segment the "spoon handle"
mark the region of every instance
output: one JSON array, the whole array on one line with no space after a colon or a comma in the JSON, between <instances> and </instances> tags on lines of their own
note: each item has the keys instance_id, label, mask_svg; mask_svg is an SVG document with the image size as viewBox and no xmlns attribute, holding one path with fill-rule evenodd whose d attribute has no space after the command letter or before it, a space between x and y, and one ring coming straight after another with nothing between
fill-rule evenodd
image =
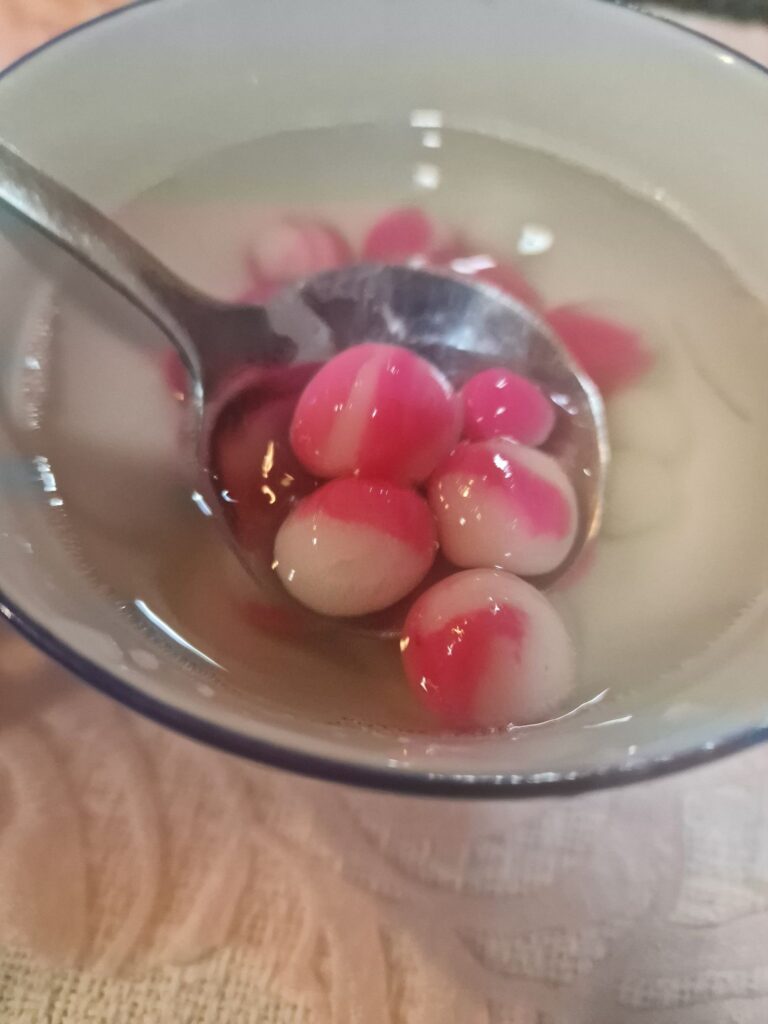
<instances>
[{"instance_id":1,"label":"spoon handle","mask_svg":"<svg viewBox=\"0 0 768 1024\"><path fill-rule=\"evenodd\" d=\"M215 301L198 292L177 276L103 213L29 163L11 148L0 141L0 200L15 213L77 259L148 315L168 336L197 380L208 381L212 365L217 362L235 363L235 355L220 350L217 358L209 325L215 317L218 323L234 319L226 314L237 309ZM249 309L253 321L261 310Z\"/></svg>"}]
</instances>

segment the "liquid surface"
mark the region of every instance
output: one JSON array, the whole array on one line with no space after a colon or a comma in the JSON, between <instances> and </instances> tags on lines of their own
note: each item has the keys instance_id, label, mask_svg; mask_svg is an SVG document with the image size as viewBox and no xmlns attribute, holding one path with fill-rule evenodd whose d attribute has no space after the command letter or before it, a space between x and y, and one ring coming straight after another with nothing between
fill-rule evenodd
<instances>
[{"instance_id":1,"label":"liquid surface","mask_svg":"<svg viewBox=\"0 0 768 1024\"><path fill-rule=\"evenodd\" d=\"M702 242L657 205L559 159L466 133L360 128L285 134L217 154L139 197L120 214L126 226L188 280L224 298L236 298L249 288L249 256L261 225L281 211L321 216L341 229L358 251L365 230L386 207L420 204L441 224L459 231L477 247L516 260L549 307L581 302L639 330L655 354L654 366L638 383L612 396L607 406L613 451L604 534L578 578L551 595L577 647L579 704L607 690L605 718L613 718L624 694L647 691L648 699L671 699L675 669L710 646L764 587L768 570L763 536L768 506L768 401L768 315ZM244 574L192 496L194 479L179 452L184 413L161 372L163 343L132 313L117 326L111 302L96 314L90 291L87 302L69 298L58 311L41 432L63 503L54 516L96 586L214 682L260 701L324 721L356 720L373 727L428 730L432 725L412 700L404 681L396 643L316 632L299 640L285 633L279 610L259 608Z\"/></svg>"}]
</instances>

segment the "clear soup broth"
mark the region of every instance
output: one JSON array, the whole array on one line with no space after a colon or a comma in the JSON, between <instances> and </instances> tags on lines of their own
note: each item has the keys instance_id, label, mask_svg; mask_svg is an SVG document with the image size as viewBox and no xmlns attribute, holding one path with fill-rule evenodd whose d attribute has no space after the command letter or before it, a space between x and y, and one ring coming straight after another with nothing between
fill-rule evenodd
<instances>
[{"instance_id":1,"label":"clear soup broth","mask_svg":"<svg viewBox=\"0 0 768 1024\"><path fill-rule=\"evenodd\" d=\"M182 275L222 298L235 298L249 289L249 255L262 225L281 214L316 216L340 229L355 249L381 210L419 205L440 225L471 240L476 249L514 261L550 307L582 302L637 330L654 356L651 370L607 400L612 451L605 525L595 551L579 576L550 595L565 621L578 655L578 691L566 713L599 699L607 721L620 713L623 696L641 689L671 701L676 670L726 631L765 585L768 556L762 537L768 512L768 402L768 315L721 259L655 197L641 197L570 162L498 139L437 127L363 127L306 131L261 138L187 166L119 211L123 224ZM162 373L167 346L141 318L115 306L83 277L66 297L57 297L46 357L38 362L45 383L34 450L44 452L57 489L49 514L95 587L189 665L200 687L225 687L295 714L329 722L356 721L377 729L428 731L436 727L413 700L402 675L396 642L329 632L302 638L285 636L254 609L249 581L195 498L194 478L178 447L185 411Z\"/></svg>"}]
</instances>

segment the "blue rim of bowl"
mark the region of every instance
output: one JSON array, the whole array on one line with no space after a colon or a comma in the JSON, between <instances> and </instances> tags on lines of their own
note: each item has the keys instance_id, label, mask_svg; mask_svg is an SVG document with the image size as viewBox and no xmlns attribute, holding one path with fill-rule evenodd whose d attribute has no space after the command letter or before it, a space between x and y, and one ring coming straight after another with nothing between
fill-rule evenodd
<instances>
[{"instance_id":1,"label":"blue rim of bowl","mask_svg":"<svg viewBox=\"0 0 768 1024\"><path fill-rule=\"evenodd\" d=\"M661 777L747 749L768 740L768 725L741 730L720 740L692 747L671 755L651 757L595 771L546 774L546 778L522 775L485 775L416 771L405 768L374 768L295 750L247 735L176 708L143 693L66 645L0 591L0 616L40 650L84 682L135 711L179 733L230 753L280 769L319 779L377 790L432 797L517 798L568 796L617 787ZM101 23L164 0L136 0L77 25L52 38L0 71L0 82L21 67L61 41ZM768 67L700 32L675 22L663 15L643 10L627 0L592 0L617 6L684 32L768 76Z\"/></svg>"}]
</instances>

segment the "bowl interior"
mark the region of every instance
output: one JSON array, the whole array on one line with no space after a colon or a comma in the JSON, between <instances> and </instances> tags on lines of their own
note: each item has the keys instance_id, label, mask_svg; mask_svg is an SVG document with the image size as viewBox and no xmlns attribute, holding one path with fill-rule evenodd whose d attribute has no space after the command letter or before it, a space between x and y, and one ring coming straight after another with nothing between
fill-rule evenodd
<instances>
[{"instance_id":1,"label":"bowl interior","mask_svg":"<svg viewBox=\"0 0 768 1024\"><path fill-rule=\"evenodd\" d=\"M761 201L768 134L754 129L768 120L768 78L758 69L713 45L660 22L600 1L490 4L480 0L413 0L407 6L382 0L337 0L332 6L289 0L229 0L214 7L205 0L166 0L138 5L66 37L12 70L0 82L0 136L81 193L112 210L207 154L280 131L376 123L411 124L415 112L438 112L443 123L559 154L663 205L713 247L760 302L768 298L768 205ZM494 737L438 736L422 729L370 729L351 717L290 713L276 703L223 686L207 658L158 641L147 616L128 615L90 579L51 522L58 498L46 451L37 449L33 362L51 355L30 345L48 311L52 288L63 271L49 251L5 216L0 221L0 474L0 585L8 613L74 671L131 704L202 738L289 766L356 780L426 788L533 783L540 788L614 780L625 772L714 749L768 724L768 701L760 690L768 644L765 602L760 592L729 630L647 692L634 689L551 725ZM108 332L161 350L165 342L128 312L110 312ZM132 428L168 438L173 428L117 404ZM178 268L216 290L204 250ZM157 487L157 465L136 465L134 488ZM312 674L312 664L294 651L296 673ZM91 288L76 276L67 278L74 296ZM97 289L82 302L101 303Z\"/></svg>"}]
</instances>

